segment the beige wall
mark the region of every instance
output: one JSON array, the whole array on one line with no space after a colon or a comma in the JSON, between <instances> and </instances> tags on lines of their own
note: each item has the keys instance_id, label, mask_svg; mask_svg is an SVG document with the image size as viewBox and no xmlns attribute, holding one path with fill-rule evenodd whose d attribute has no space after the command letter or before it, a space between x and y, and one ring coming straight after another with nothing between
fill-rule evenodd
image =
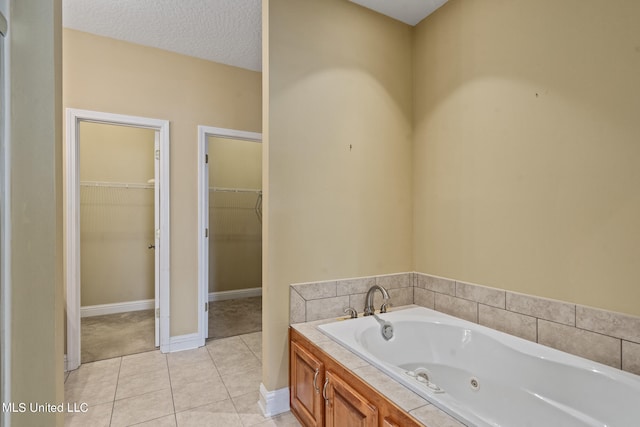
<instances>
[{"instance_id":1,"label":"beige wall","mask_svg":"<svg viewBox=\"0 0 640 427\"><path fill-rule=\"evenodd\" d=\"M210 232L209 245L209 292L230 291L261 287L262 263L262 227L260 219L255 210L259 194L255 192L241 192L209 191L209 226ZM209 167L209 188L239 189L258 190L262 188L262 144L257 142L215 137L209 137L208 143Z\"/></svg>"},{"instance_id":2,"label":"beige wall","mask_svg":"<svg viewBox=\"0 0 640 427\"><path fill-rule=\"evenodd\" d=\"M11 324L7 326L11 334L10 341L11 402L62 403L64 399L63 382L63 310L64 304L62 276L62 183L61 36L61 1L45 2L28 2L15 0L10 2L11 11L8 41L10 48L10 92L7 108L10 133L8 141L10 189L11 238L10 247ZM64 414L26 412L10 414L11 426L64 425Z\"/></svg>"},{"instance_id":3,"label":"beige wall","mask_svg":"<svg viewBox=\"0 0 640 427\"><path fill-rule=\"evenodd\" d=\"M79 168L81 181L108 182L147 184L149 179L154 178L154 152L155 130L149 129L105 124L101 123L81 122L79 135L80 147L80 161Z\"/></svg>"},{"instance_id":4,"label":"beige wall","mask_svg":"<svg viewBox=\"0 0 640 427\"><path fill-rule=\"evenodd\" d=\"M118 126L87 122L81 122L79 134L80 172L81 305L85 306L154 299L154 252L147 246L154 243L154 188L146 182L154 176L154 149L155 131L151 129ZM142 184L147 188L131 188L103 185L93 186L92 182Z\"/></svg>"},{"instance_id":5,"label":"beige wall","mask_svg":"<svg viewBox=\"0 0 640 427\"><path fill-rule=\"evenodd\" d=\"M640 249L640 143L640 84L640 32L637 21L640 3L633 1L602 2L597 0L537 1L450 1L416 28L414 46L414 114L415 119L414 176L414 266L417 271L633 314L640 315L639 257Z\"/></svg>"},{"instance_id":6,"label":"beige wall","mask_svg":"<svg viewBox=\"0 0 640 427\"><path fill-rule=\"evenodd\" d=\"M271 0L262 5L269 15L263 21L263 38L269 47L264 57L265 99L265 153L263 182L268 205L265 209L264 245L263 342L263 383L269 391L287 386L287 332L290 283L305 281L379 274L411 270L411 99L411 33L409 27L343 0L301 0L297 1Z\"/></svg>"},{"instance_id":7,"label":"beige wall","mask_svg":"<svg viewBox=\"0 0 640 427\"><path fill-rule=\"evenodd\" d=\"M64 85L63 106L68 107L170 120L171 131L171 189L171 336L194 333L197 329L197 125L203 125L261 132L261 78L260 73L223 65L207 61L71 30L64 29Z\"/></svg>"}]
</instances>

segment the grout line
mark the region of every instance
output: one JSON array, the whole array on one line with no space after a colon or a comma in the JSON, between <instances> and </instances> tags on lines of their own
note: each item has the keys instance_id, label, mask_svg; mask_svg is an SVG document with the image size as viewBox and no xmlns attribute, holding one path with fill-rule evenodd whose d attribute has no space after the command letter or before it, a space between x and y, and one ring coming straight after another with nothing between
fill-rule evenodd
<instances>
[{"instance_id":1,"label":"grout line","mask_svg":"<svg viewBox=\"0 0 640 427\"><path fill-rule=\"evenodd\" d=\"M116 387L114 391L112 406L111 417L110 415L109 425L111 425L113 421L113 417L115 409L115 404L118 387L120 376L122 361L122 356L119 357L120 361L118 368L118 373L116 383Z\"/></svg>"},{"instance_id":2,"label":"grout line","mask_svg":"<svg viewBox=\"0 0 640 427\"><path fill-rule=\"evenodd\" d=\"M172 399L173 413L176 426L178 425L177 421L177 417L175 407L175 402L174 398L173 387L171 379L171 371L169 367L169 364L167 355L165 353L165 357L167 368L167 374L168 372L170 390Z\"/></svg>"}]
</instances>

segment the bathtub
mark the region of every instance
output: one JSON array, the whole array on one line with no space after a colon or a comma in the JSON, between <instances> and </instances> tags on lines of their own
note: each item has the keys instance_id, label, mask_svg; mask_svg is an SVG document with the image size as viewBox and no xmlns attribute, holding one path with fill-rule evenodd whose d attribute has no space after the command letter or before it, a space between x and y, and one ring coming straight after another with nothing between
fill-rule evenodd
<instances>
[{"instance_id":1,"label":"bathtub","mask_svg":"<svg viewBox=\"0 0 640 427\"><path fill-rule=\"evenodd\" d=\"M370 316L325 324L317 327L324 333L383 371L422 397L468 426L483 426L523 427L527 426L562 427L587 426L640 427L640 377L617 369L556 350L422 307L413 307L375 316ZM388 339L383 336L383 331L392 336Z\"/></svg>"}]
</instances>

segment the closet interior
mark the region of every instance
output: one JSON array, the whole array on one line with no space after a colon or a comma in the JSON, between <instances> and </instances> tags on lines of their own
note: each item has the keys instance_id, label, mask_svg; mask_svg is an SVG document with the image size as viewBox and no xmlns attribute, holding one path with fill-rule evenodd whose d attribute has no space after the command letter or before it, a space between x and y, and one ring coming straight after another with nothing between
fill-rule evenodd
<instances>
[{"instance_id":1,"label":"closet interior","mask_svg":"<svg viewBox=\"0 0 640 427\"><path fill-rule=\"evenodd\" d=\"M258 142L209 136L208 141L209 175L209 293L210 297L209 320L209 338L213 339L261 331L262 236L262 144Z\"/></svg>"},{"instance_id":2,"label":"closet interior","mask_svg":"<svg viewBox=\"0 0 640 427\"><path fill-rule=\"evenodd\" d=\"M154 312L155 289L154 206L154 130L81 121L79 142L80 186L81 320L81 363L152 350L155 348Z\"/></svg>"}]
</instances>

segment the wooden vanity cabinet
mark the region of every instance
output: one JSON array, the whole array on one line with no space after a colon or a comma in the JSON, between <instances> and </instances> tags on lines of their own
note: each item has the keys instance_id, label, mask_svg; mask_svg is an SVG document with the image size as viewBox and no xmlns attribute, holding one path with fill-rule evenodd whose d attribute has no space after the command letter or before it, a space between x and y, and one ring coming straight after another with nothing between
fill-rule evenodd
<instances>
[{"instance_id":1,"label":"wooden vanity cabinet","mask_svg":"<svg viewBox=\"0 0 640 427\"><path fill-rule=\"evenodd\" d=\"M321 389L324 379L324 365L320 360L295 341L290 341L290 405L292 412L294 412L302 424L308 427L320 427L324 425L324 411L323 400Z\"/></svg>"},{"instance_id":2,"label":"wooden vanity cabinet","mask_svg":"<svg viewBox=\"0 0 640 427\"><path fill-rule=\"evenodd\" d=\"M317 347L294 329L290 327L290 362L289 371L290 403L291 411L305 427L325 426L334 427L425 427L346 368Z\"/></svg>"},{"instance_id":3,"label":"wooden vanity cabinet","mask_svg":"<svg viewBox=\"0 0 640 427\"><path fill-rule=\"evenodd\" d=\"M377 427L378 415L377 408L372 405L369 401L357 392L344 380L340 376L328 370L326 378L326 387L323 391L326 397L325 404L326 427L350 426L357 427Z\"/></svg>"}]
</instances>

